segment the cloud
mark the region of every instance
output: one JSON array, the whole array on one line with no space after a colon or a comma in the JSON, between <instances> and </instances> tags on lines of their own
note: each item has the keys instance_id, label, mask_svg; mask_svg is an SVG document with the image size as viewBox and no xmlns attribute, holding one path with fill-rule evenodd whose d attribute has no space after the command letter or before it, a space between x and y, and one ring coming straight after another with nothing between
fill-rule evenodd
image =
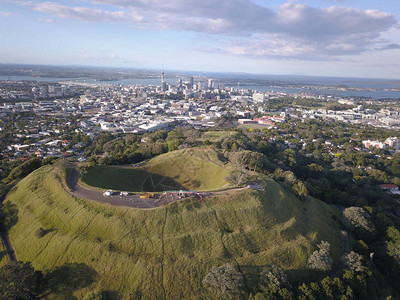
<instances>
[{"instance_id":1,"label":"cloud","mask_svg":"<svg viewBox=\"0 0 400 300\"><path fill-rule=\"evenodd\" d=\"M77 19L82 21L93 22L116 21L140 21L140 17L135 16L134 14L130 14L123 11L106 11L98 9L94 9L89 7L71 7L52 2L46 2L35 5L34 9L38 11L43 12L49 13L57 16L61 18L68 18Z\"/></svg>"},{"instance_id":2,"label":"cloud","mask_svg":"<svg viewBox=\"0 0 400 300\"><path fill-rule=\"evenodd\" d=\"M385 50L400 49L400 44L393 43L389 43L391 44L388 44L382 47L375 49L378 50Z\"/></svg>"},{"instance_id":3,"label":"cloud","mask_svg":"<svg viewBox=\"0 0 400 300\"><path fill-rule=\"evenodd\" d=\"M57 22L53 19L47 19L39 18L38 21L40 22L52 24L54 24Z\"/></svg>"},{"instance_id":4,"label":"cloud","mask_svg":"<svg viewBox=\"0 0 400 300\"><path fill-rule=\"evenodd\" d=\"M7 17L16 15L15 13L6 11L0 11L0 16L3 17Z\"/></svg>"},{"instance_id":5,"label":"cloud","mask_svg":"<svg viewBox=\"0 0 400 300\"><path fill-rule=\"evenodd\" d=\"M78 58L82 60L89 61L98 61L102 62L113 61L124 61L124 58L114 53L104 52L99 53L95 54L86 52L88 51L83 50L82 49L78 55Z\"/></svg>"},{"instance_id":6,"label":"cloud","mask_svg":"<svg viewBox=\"0 0 400 300\"><path fill-rule=\"evenodd\" d=\"M382 43L381 34L398 25L398 21L394 15L376 10L368 10L339 6L332 6L324 8L313 7L293 1L287 2L275 10L249 0L168 0L86 0L91 3L91 7L73 7L51 2L46 2L35 5L33 9L63 18L70 18L90 22L127 22L132 23L141 28L191 31L208 34L217 35L224 39L216 49L234 54L264 57L276 56L281 57L310 57L310 59L319 59L332 56L358 54L376 49L377 45ZM111 11L98 8L107 5L116 9ZM388 45L392 41L383 41Z\"/></svg>"},{"instance_id":7,"label":"cloud","mask_svg":"<svg viewBox=\"0 0 400 300\"><path fill-rule=\"evenodd\" d=\"M28 6L32 5L32 1L28 1L16 0L0 0L0 3L8 3L24 6Z\"/></svg>"}]
</instances>

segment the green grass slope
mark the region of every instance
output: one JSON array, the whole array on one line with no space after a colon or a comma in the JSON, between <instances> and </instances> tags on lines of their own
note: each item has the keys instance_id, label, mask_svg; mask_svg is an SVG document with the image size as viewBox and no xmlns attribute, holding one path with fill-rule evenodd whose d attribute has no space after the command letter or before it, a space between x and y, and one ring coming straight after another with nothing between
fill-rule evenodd
<instances>
[{"instance_id":1,"label":"green grass slope","mask_svg":"<svg viewBox=\"0 0 400 300\"><path fill-rule=\"evenodd\" d=\"M251 289L256 283L255 274L273 264L277 264L288 270L290 274L304 274L307 267L307 258L321 239L331 242L333 255L337 262L340 254L340 228L331 217L339 213L336 209L314 199L301 202L272 180L266 179L266 190L262 192L247 190L239 192L226 192L217 196L206 198L204 203L194 199L187 199L158 209L146 210L110 206L83 199L75 199L64 191L52 167L44 166L31 174L17 185L8 195L6 201L10 201L18 207L18 221L9 233L19 259L32 262L35 268L49 272L53 270L67 270L73 263L85 264L85 274L97 274L90 280L86 278L80 285L71 285L54 293L51 297L61 299L70 298L73 293L78 299L91 290L115 290L122 299L136 298L153 299L210 299L201 282L212 266L218 266L228 262L239 265L246 277L247 284ZM48 233L40 238L36 233L39 228L45 228ZM74 269L75 277L84 276Z\"/></svg>"},{"instance_id":2,"label":"green grass slope","mask_svg":"<svg viewBox=\"0 0 400 300\"><path fill-rule=\"evenodd\" d=\"M158 156L152 159L142 167L138 168L102 167L91 167L82 177L82 181L87 185L100 188L137 192L160 192L168 190L176 190L180 189L201 191L214 190L229 187L229 183L224 179L229 173L228 165L225 165L225 161L222 154L207 148L192 148L190 149L178 150Z\"/></svg>"}]
</instances>

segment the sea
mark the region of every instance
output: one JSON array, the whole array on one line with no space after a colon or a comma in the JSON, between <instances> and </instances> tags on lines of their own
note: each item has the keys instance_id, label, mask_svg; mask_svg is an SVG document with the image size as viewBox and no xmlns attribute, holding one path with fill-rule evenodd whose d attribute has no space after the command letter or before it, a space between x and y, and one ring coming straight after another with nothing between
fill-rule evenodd
<instances>
[{"instance_id":1,"label":"sea","mask_svg":"<svg viewBox=\"0 0 400 300\"><path fill-rule=\"evenodd\" d=\"M387 89L400 89L400 80L386 79L362 78L334 77L305 76L301 75L265 75L247 74L205 73L200 76L195 78L195 82L200 80L204 81L204 78L213 78L216 84L222 83L226 86L242 89L256 90L262 92L283 92L289 94L302 93L306 93L318 95L327 95L343 97L365 98L376 99L400 99L400 91L393 91ZM160 78L137 78L107 81L98 81L92 78L85 77L73 78L54 78L23 76L0 76L0 80L4 80L21 81L25 80L43 82L81 83L103 85L151 85L155 86L160 85ZM359 88L378 89L376 90L345 90L332 88L328 89L312 89L300 86L303 85L316 85L345 86L355 88ZM166 81L171 84L176 84L179 77L184 81L190 77L186 73L181 76L166 77ZM293 85L298 85L300 88L293 88ZM291 87L285 87L285 85L291 85Z\"/></svg>"}]
</instances>

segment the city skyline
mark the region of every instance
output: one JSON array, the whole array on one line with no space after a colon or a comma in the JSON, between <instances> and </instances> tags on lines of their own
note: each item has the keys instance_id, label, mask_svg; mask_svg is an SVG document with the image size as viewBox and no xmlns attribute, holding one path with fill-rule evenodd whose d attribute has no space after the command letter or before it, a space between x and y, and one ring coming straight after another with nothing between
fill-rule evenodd
<instances>
[{"instance_id":1,"label":"city skyline","mask_svg":"<svg viewBox=\"0 0 400 300\"><path fill-rule=\"evenodd\" d=\"M0 36L2 43L0 50L0 63L76 65L88 65L110 67L143 68L186 70L217 72L244 72L248 73L354 77L387 78L400 79L400 28L399 24L400 6L395 0L376 2L371 0L361 2L352 0L254 1L245 0L197 1L176 0L167 2L159 0L141 1L116 0L58 1L18 1L0 0Z\"/></svg>"}]
</instances>

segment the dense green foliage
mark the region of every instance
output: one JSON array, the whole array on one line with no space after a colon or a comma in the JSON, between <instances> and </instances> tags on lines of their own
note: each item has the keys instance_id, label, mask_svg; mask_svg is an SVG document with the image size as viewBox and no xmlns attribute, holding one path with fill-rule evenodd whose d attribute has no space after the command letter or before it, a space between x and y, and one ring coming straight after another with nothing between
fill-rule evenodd
<instances>
[{"instance_id":1,"label":"dense green foliage","mask_svg":"<svg viewBox=\"0 0 400 300\"><path fill-rule=\"evenodd\" d=\"M318 246L318 250L314 251L310 257L309 258L308 263L310 267L311 268L317 270L324 271L328 271L332 268L332 264L333 260L330 256L330 246L329 242L321 241L322 242L316 246Z\"/></svg>"},{"instance_id":2,"label":"dense green foliage","mask_svg":"<svg viewBox=\"0 0 400 300\"><path fill-rule=\"evenodd\" d=\"M40 295L43 291L43 276L41 272L34 270L30 263L14 262L10 262L10 263L0 268L0 293L2 299L34 299L34 297Z\"/></svg>"},{"instance_id":3,"label":"dense green foliage","mask_svg":"<svg viewBox=\"0 0 400 300\"><path fill-rule=\"evenodd\" d=\"M26 176L33 171L43 165L41 159L37 158L33 158L28 160L20 165L14 168L10 173L7 178L3 179L5 183L9 183L15 180L20 179L21 179Z\"/></svg>"},{"instance_id":4,"label":"dense green foliage","mask_svg":"<svg viewBox=\"0 0 400 300\"><path fill-rule=\"evenodd\" d=\"M219 267L212 267L210 271L204 278L202 282L205 287L211 292L215 298L230 299L234 298L239 297L241 293L244 289L244 277L242 273L235 267L229 264L224 265Z\"/></svg>"}]
</instances>

